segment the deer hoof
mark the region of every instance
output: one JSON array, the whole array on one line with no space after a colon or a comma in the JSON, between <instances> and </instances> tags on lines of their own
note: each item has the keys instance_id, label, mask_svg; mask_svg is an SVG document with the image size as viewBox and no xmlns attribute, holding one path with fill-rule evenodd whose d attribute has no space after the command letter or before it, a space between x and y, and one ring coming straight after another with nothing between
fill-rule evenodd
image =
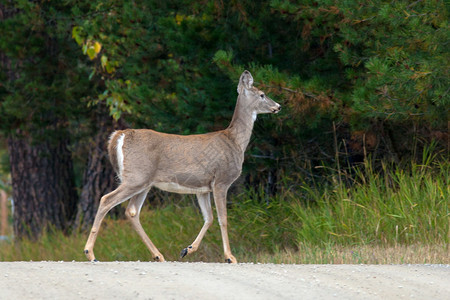
<instances>
[{"instance_id":1,"label":"deer hoof","mask_svg":"<svg viewBox=\"0 0 450 300\"><path fill-rule=\"evenodd\" d=\"M193 245L191 245L187 247L182 250L180 254L180 258L184 258L185 256L191 252L192 252L193 247L191 246Z\"/></svg>"},{"instance_id":2,"label":"deer hoof","mask_svg":"<svg viewBox=\"0 0 450 300\"><path fill-rule=\"evenodd\" d=\"M86 249L85 248L84 253L89 261L92 262L97 262L97 260L96 260L94 255L92 251L92 253L88 252L90 251Z\"/></svg>"},{"instance_id":3,"label":"deer hoof","mask_svg":"<svg viewBox=\"0 0 450 300\"><path fill-rule=\"evenodd\" d=\"M236 264L237 262L236 258L235 257L231 255L230 257L225 259L225 262L231 264Z\"/></svg>"},{"instance_id":4,"label":"deer hoof","mask_svg":"<svg viewBox=\"0 0 450 300\"><path fill-rule=\"evenodd\" d=\"M155 256L154 259L153 257L154 261L159 262L165 262L165 260L163 256L161 255L159 256Z\"/></svg>"},{"instance_id":5,"label":"deer hoof","mask_svg":"<svg viewBox=\"0 0 450 300\"><path fill-rule=\"evenodd\" d=\"M180 256L180 258L184 258L188 253L188 249L186 248L185 248L181 251Z\"/></svg>"}]
</instances>

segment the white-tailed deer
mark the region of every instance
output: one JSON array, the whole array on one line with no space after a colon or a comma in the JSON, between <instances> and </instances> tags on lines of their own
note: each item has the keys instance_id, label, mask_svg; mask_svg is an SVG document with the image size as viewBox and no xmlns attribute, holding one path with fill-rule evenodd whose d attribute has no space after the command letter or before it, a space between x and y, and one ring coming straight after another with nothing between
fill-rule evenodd
<instances>
[{"instance_id":1,"label":"white-tailed deer","mask_svg":"<svg viewBox=\"0 0 450 300\"><path fill-rule=\"evenodd\" d=\"M196 194L204 219L204 224L197 237L191 245L182 250L181 258L197 250L206 232L213 222L213 214L210 201L210 193L212 192L217 212L223 243L225 261L231 263L237 262L230 249L227 228L227 214L226 199L228 189L241 173L245 150L249 142L257 114L266 113L278 113L282 107L253 86L253 79L249 71L243 71L237 88L238 94L237 103L231 123L225 130L203 134L186 136L162 133L146 129L117 131L112 134L109 142L108 151L111 162L121 182L117 189L102 197L84 252L89 260L96 261L93 249L102 220L113 207L129 199L126 215L156 261L165 261L163 256L145 233L139 221L140 210L151 186L166 191L185 194Z\"/></svg>"}]
</instances>

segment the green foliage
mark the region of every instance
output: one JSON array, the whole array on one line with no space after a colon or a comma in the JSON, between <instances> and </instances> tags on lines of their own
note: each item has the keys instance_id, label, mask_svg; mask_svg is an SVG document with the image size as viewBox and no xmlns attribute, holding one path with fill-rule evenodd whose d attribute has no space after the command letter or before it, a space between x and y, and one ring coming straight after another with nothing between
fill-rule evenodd
<instances>
[{"instance_id":1,"label":"green foliage","mask_svg":"<svg viewBox=\"0 0 450 300\"><path fill-rule=\"evenodd\" d=\"M10 56L13 65L23 63L18 80L3 86L5 94L1 108L7 122L3 122L6 131L10 124L29 117L40 118L50 111L57 115L70 115L73 108L86 103L76 101L84 96L92 105L103 101L110 109L111 115L118 119L124 112L129 121L139 127L150 127L168 132L197 133L225 127L230 117L236 95L234 91L238 75L245 67L258 74L259 80L287 109L281 124L264 126L258 132L267 132L268 127L278 126L270 131L271 141L281 135L290 140L283 152L296 148L296 141L304 141L324 130L331 130L331 120L350 124L354 129L369 129L372 122L413 122L423 127L444 128L448 117L449 98L449 59L447 43L449 35L448 10L443 1L397 1L393 3L381 0L359 3L352 1L308 1L300 3L284 0L276 0L259 2L243 1L220 3L209 1L198 3L186 1L146 1L138 3L124 0L112 1L66 1L58 3L19 1L14 4L21 12L2 22L0 50ZM98 92L92 89L96 83L102 86ZM87 61L80 61L81 54L87 55ZM260 145L269 141L264 139L255 142ZM42 120L31 119L33 125ZM76 52L76 43L82 50ZM325 145L324 152L331 152Z\"/></svg>"},{"instance_id":2,"label":"green foliage","mask_svg":"<svg viewBox=\"0 0 450 300\"><path fill-rule=\"evenodd\" d=\"M229 116L234 103L230 102L223 108L224 100L229 100L228 82L224 76L217 75L211 60L220 31L214 28L214 20L209 14L215 8L208 6L203 13L188 14L183 11L186 7L177 2L160 3L156 1L149 1L142 6L119 0L113 5L105 7L102 1L97 1L95 16L88 20L80 20L80 26L76 26L73 32L74 37L84 50L97 43L102 45L101 55L94 59L94 73L105 79L106 90L99 96L98 101L106 101L112 115L119 118L123 112L127 112L127 118L138 127L150 127L168 132L181 132L185 133L204 132L210 129L215 122L218 127L224 120L222 115ZM193 4L189 9L198 9L198 5Z\"/></svg>"},{"instance_id":3,"label":"green foliage","mask_svg":"<svg viewBox=\"0 0 450 300\"><path fill-rule=\"evenodd\" d=\"M449 102L448 85L449 56L446 44L449 35L448 12L443 1L420 2L398 1L394 5L382 0L359 3L352 1L333 1L299 2L278 0L258 2L244 1L220 3L208 0L202 3L170 1L148 1L138 4L123 0L112 3L98 0L76 11L76 23L71 34L94 65L90 78L103 78L106 87L92 103L105 102L116 119L123 115L134 127L147 127L166 132L187 134L205 132L224 128L230 120L236 96L236 82L244 68L252 71L257 85L282 104L283 112L275 118L264 116L257 122L246 166L252 177L259 177L255 170L285 169L293 167L289 162L309 157L314 166L330 160L338 149L328 142L337 134L345 147L350 135L376 131L377 146L370 150L382 153L397 151L396 155L411 155L417 150L410 146L394 150L388 128L401 127L406 132L412 127L416 131L395 135L401 145L417 145L410 142L422 133L421 141L430 141L435 130L440 137L447 124ZM345 150L357 154L362 145ZM338 132L333 132L333 122L338 125ZM254 157L272 157L273 161Z\"/></svg>"},{"instance_id":4,"label":"green foliage","mask_svg":"<svg viewBox=\"0 0 450 300\"><path fill-rule=\"evenodd\" d=\"M10 63L0 70L0 77L4 80L0 87L0 112L2 116L0 130L7 134L13 134L18 129L33 133L37 138L57 139L61 138L61 131L65 131L69 123L69 119L79 119L82 114L86 112L86 106L80 99L88 94L92 86L87 77L87 67L81 60L82 56L69 33L71 29L70 11L69 6L73 4L70 0L63 3L50 3L46 1L12 1L4 4L4 11L17 11L0 23L0 51L6 55Z\"/></svg>"},{"instance_id":5,"label":"green foliage","mask_svg":"<svg viewBox=\"0 0 450 300\"><path fill-rule=\"evenodd\" d=\"M447 125L449 101L449 55L446 44L449 36L448 11L443 1L397 1L393 3L381 0L359 3L352 1L308 1L300 3L286 0L225 2L207 1L200 3L185 1L145 1L138 3L125 0L109 1L96 0L92 1L66 1L59 3L19 1L15 4L21 11L0 25L1 40L0 49L12 59L12 65L20 64L18 79L0 87L3 131L32 126L45 129L54 120L49 116L61 116L77 122L98 105L106 104L115 118L124 117L132 127L145 127L167 132L187 134L211 131L226 127L231 117L236 97L236 84L241 72L247 68L254 74L257 85L282 104L283 112L275 117L262 116L257 123L246 166L257 177L255 170L286 169L292 166L289 162L307 158L316 166L341 151L328 142L336 136L345 145L356 132L375 132L378 142L372 151L385 152L397 151L399 155L414 153L412 140L420 136L420 141L428 141L437 135L442 137ZM406 149L392 147L390 128L401 128L403 132L394 136ZM356 154L361 146L347 150ZM6 79L9 75L3 71L0 76ZM337 126L337 132L333 132L333 121ZM254 157L271 157L273 160Z\"/></svg>"}]
</instances>

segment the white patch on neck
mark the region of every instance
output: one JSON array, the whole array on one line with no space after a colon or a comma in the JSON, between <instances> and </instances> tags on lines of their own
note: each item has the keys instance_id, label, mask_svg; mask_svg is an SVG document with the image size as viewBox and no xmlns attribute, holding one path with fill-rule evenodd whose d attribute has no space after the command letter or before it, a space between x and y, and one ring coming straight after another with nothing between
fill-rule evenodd
<instances>
[{"instance_id":1,"label":"white patch on neck","mask_svg":"<svg viewBox=\"0 0 450 300\"><path fill-rule=\"evenodd\" d=\"M257 119L257 115L256 111L253 111L252 116L253 121L255 121Z\"/></svg>"},{"instance_id":2,"label":"white patch on neck","mask_svg":"<svg viewBox=\"0 0 450 300\"><path fill-rule=\"evenodd\" d=\"M118 138L117 143L116 149L117 153L118 167L118 176L121 181L122 181L122 174L124 166L124 161L123 150L123 146L125 134L123 134Z\"/></svg>"}]
</instances>

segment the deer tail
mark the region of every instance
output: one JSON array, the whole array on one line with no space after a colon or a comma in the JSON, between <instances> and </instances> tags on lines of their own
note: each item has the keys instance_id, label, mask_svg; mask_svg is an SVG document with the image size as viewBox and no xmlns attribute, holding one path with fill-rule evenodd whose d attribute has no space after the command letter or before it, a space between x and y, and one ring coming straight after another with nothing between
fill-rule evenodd
<instances>
[{"instance_id":1,"label":"deer tail","mask_svg":"<svg viewBox=\"0 0 450 300\"><path fill-rule=\"evenodd\" d=\"M122 175L124 163L123 147L125 136L125 131L120 130L112 133L109 140L108 147L108 152L109 158L113 168L117 175L120 181L122 181Z\"/></svg>"}]
</instances>

